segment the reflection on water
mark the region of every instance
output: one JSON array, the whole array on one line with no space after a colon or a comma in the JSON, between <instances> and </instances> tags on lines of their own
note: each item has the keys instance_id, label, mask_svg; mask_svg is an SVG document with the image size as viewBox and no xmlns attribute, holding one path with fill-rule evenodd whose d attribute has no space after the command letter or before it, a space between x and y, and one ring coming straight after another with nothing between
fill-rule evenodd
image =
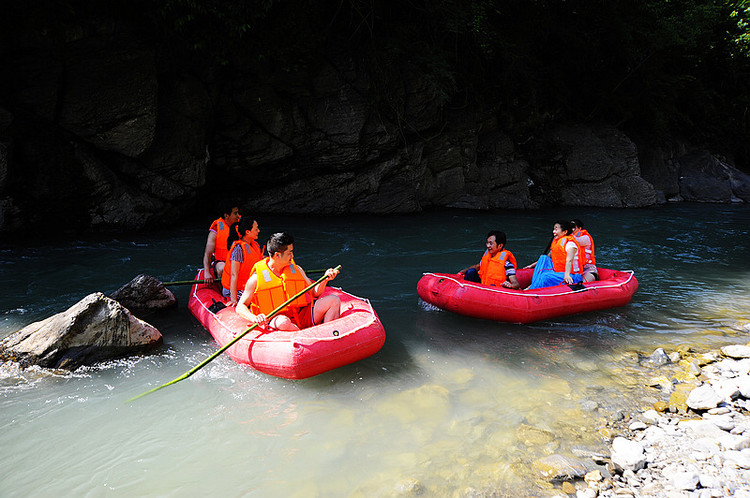
<instances>
[{"instance_id":1,"label":"reflection on water","mask_svg":"<svg viewBox=\"0 0 750 498\"><path fill-rule=\"evenodd\" d=\"M120 360L68 374L16 370L12 365L0 365L0 479L3 496L103 495L358 496L499 494L517 496L547 493L533 470L533 461L551 454L578 456L605 450L608 422L616 411L639 408L645 389L633 351L649 352L686 343L707 347L747 340L750 303L748 228L750 209L743 206L666 206L658 209L480 213L454 211L409 216L308 219L298 217L261 219L262 239L283 228L294 233L297 260L306 269L343 265L335 285L370 299L387 329L385 348L369 359L304 381L290 381L262 375L221 356L187 380L127 405L126 399L177 377L215 351L215 344L186 310L187 288L175 288L180 308L146 318L164 333L165 345L157 354ZM634 270L641 285L630 306L523 326L482 321L440 311L419 302L415 286L423 271L455 271L480 260L485 232L498 227L508 233L508 245L522 266L534 261L550 236L551 224L559 215L582 218L596 239L600 266ZM28 247L0 247L0 275L10 291L0 296L0 337L70 306L91 291L111 292L142 271L166 281L192 278L201 256L206 231L202 227L116 240L79 240Z\"/></svg>"}]
</instances>

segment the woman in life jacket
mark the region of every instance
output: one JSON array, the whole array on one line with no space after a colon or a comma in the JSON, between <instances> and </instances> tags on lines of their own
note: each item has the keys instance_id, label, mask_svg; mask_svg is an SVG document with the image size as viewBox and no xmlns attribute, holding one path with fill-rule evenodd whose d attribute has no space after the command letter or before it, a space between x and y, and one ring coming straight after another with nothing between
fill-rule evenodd
<instances>
[{"instance_id":1,"label":"woman in life jacket","mask_svg":"<svg viewBox=\"0 0 750 498\"><path fill-rule=\"evenodd\" d=\"M325 271L325 279L281 309L279 313L270 319L266 316L313 283L306 275L303 269L295 263L293 249L294 238L289 233L273 233L267 244L268 257L256 263L236 307L237 313L251 323L281 331L294 331L334 320L339 318L341 303L338 296L331 294L321 297L329 280L333 280L338 274L338 270L330 268Z\"/></svg>"},{"instance_id":2,"label":"woman in life jacket","mask_svg":"<svg viewBox=\"0 0 750 498\"><path fill-rule=\"evenodd\" d=\"M585 256L579 244L572 235L573 229L571 223L567 221L558 221L553 226L553 236L541 257L534 263L526 268L535 268L531 283L527 290L553 286L561 284L574 284L581 283L583 279L581 274L585 261Z\"/></svg>"},{"instance_id":3,"label":"woman in life jacket","mask_svg":"<svg viewBox=\"0 0 750 498\"><path fill-rule=\"evenodd\" d=\"M589 282L599 279L595 256L595 247L593 239L589 233L584 227L583 222L579 219L572 219L571 223L573 227L573 232L572 234L576 239L582 249L586 259L582 272L584 281Z\"/></svg>"},{"instance_id":4,"label":"woman in life jacket","mask_svg":"<svg viewBox=\"0 0 750 498\"><path fill-rule=\"evenodd\" d=\"M229 305L236 305L256 262L263 260L263 250L257 241L260 230L257 220L247 215L233 224L230 228L226 244L228 248L228 254L225 267L220 279L223 287L223 296L229 298Z\"/></svg>"}]
</instances>

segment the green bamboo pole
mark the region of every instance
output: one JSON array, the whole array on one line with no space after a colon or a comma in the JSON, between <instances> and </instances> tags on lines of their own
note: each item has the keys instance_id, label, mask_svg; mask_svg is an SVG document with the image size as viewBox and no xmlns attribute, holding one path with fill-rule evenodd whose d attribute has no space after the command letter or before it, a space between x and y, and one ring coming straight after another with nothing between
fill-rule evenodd
<instances>
[{"instance_id":1,"label":"green bamboo pole","mask_svg":"<svg viewBox=\"0 0 750 498\"><path fill-rule=\"evenodd\" d=\"M204 280L185 280L183 281L177 281L163 282L164 287L165 286L187 285L189 285L206 283L206 281Z\"/></svg>"},{"instance_id":2,"label":"green bamboo pole","mask_svg":"<svg viewBox=\"0 0 750 498\"><path fill-rule=\"evenodd\" d=\"M246 329L245 331L238 335L213 354L199 364L175 379L169 382L159 386L127 400L128 403L136 400L146 395L183 380L189 377L221 354L247 334L259 325L256 323ZM325 275L289 299L267 315L268 319L272 318L293 301L312 289L328 277ZM342 265L338 265L334 270L339 270Z\"/></svg>"}]
</instances>

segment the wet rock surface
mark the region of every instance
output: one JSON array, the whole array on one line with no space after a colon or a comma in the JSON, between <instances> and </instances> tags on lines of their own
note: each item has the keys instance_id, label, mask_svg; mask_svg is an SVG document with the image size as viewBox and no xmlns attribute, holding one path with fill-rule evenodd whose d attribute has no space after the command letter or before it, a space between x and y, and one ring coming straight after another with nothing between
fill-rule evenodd
<instances>
[{"instance_id":1,"label":"wet rock surface","mask_svg":"<svg viewBox=\"0 0 750 498\"><path fill-rule=\"evenodd\" d=\"M44 320L30 324L22 329L9 335L0 342L0 360L16 362L23 367L36 365L42 367L72 370L78 367L147 350L163 343L161 333L151 325L137 318L118 302L100 293L92 293L64 312L52 316Z\"/></svg>"},{"instance_id":2,"label":"wet rock surface","mask_svg":"<svg viewBox=\"0 0 750 498\"><path fill-rule=\"evenodd\" d=\"M144 274L140 274L116 291L110 297L129 309L140 311L150 311L168 308L177 305L177 300L173 293L164 286L162 282L154 277Z\"/></svg>"}]
</instances>

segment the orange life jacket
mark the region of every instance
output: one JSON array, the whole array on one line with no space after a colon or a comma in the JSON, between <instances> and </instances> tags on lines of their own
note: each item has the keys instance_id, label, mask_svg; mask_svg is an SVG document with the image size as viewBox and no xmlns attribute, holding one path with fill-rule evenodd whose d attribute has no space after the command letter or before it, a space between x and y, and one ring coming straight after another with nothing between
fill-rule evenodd
<instances>
[{"instance_id":1,"label":"orange life jacket","mask_svg":"<svg viewBox=\"0 0 750 498\"><path fill-rule=\"evenodd\" d=\"M247 281L252 273L255 263L263 259L262 249L254 239L250 243L237 240L232 245L228 252L225 269L222 273L221 280L222 286L227 289L231 289L231 264L232 266L231 254L239 244L243 253L243 258L240 267L237 285L237 290L243 290Z\"/></svg>"},{"instance_id":2,"label":"orange life jacket","mask_svg":"<svg viewBox=\"0 0 750 498\"><path fill-rule=\"evenodd\" d=\"M596 265L595 257L595 253L594 244L593 238L586 229L580 229L578 237L583 236L588 236L591 243L591 246L584 246L579 243L585 252L586 260L586 264L591 264Z\"/></svg>"},{"instance_id":3,"label":"orange life jacket","mask_svg":"<svg viewBox=\"0 0 750 498\"><path fill-rule=\"evenodd\" d=\"M572 263L571 273L581 273L585 262L585 257L584 252L580 245L572 235L565 235L553 241L550 250L550 258L552 259L554 270L558 272L564 272L566 266L567 254L566 247L569 242L573 242L578 249L577 254Z\"/></svg>"},{"instance_id":4,"label":"orange life jacket","mask_svg":"<svg viewBox=\"0 0 750 498\"><path fill-rule=\"evenodd\" d=\"M261 313L267 315L293 296L309 285L304 278L293 260L289 266L285 269L280 277L273 273L268 265L269 257L256 262L254 267L257 277L257 285L251 301L251 312L256 315ZM313 303L312 295L308 291L279 312L288 316L299 326L299 321L297 315L299 309Z\"/></svg>"},{"instance_id":5,"label":"orange life jacket","mask_svg":"<svg viewBox=\"0 0 750 498\"><path fill-rule=\"evenodd\" d=\"M504 249L491 257L487 250L481 259L479 273L482 284L500 286L505 282L507 278L505 266L509 259L515 268L517 265L515 258L510 251Z\"/></svg>"},{"instance_id":6,"label":"orange life jacket","mask_svg":"<svg viewBox=\"0 0 750 498\"><path fill-rule=\"evenodd\" d=\"M227 242L229 234L229 226L223 218L219 218L214 221L209 229L217 232L214 253L214 258L219 261L226 261L228 253Z\"/></svg>"}]
</instances>

